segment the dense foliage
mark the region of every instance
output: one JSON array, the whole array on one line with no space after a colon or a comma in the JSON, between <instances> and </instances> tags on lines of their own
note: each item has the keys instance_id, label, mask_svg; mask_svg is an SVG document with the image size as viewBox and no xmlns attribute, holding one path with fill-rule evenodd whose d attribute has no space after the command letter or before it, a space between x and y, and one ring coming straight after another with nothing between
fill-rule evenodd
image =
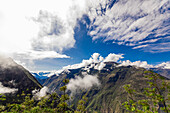
<instances>
[{"instance_id":1,"label":"dense foliage","mask_svg":"<svg viewBox=\"0 0 170 113\"><path fill-rule=\"evenodd\" d=\"M82 100L79 101L79 105L77 106L77 110L72 108L73 107L68 104L70 98L68 94L66 94L67 87L66 85L69 81L68 79L64 79L64 86L61 87L60 90L61 91L63 92L63 95L59 96L55 93L49 94L47 96L43 97L39 100L37 100L34 98L29 97L32 95L25 95L23 92L21 96L25 97L24 98L24 101L21 103L6 103L6 105L0 105L0 112L5 113L71 113L75 112L78 113L82 113L86 111L84 106L86 103L87 99L86 95L84 96L83 96ZM0 95L1 96L0 101L5 101L6 97L4 95Z\"/></svg>"},{"instance_id":2,"label":"dense foliage","mask_svg":"<svg viewBox=\"0 0 170 113\"><path fill-rule=\"evenodd\" d=\"M132 88L130 84L124 86L124 89L127 91L128 95L128 100L125 102L123 104L127 111L131 113L157 113L161 111L164 111L166 113L170 112L170 95L169 93L170 89L169 82L168 82L162 77L161 77L157 74L151 71L145 71L146 75L145 77L149 79L148 84L149 87L145 88L143 91L139 92L138 92ZM139 95L144 99L140 99L138 101L135 97L137 96L135 95ZM168 92L168 94L166 93L164 92Z\"/></svg>"}]
</instances>

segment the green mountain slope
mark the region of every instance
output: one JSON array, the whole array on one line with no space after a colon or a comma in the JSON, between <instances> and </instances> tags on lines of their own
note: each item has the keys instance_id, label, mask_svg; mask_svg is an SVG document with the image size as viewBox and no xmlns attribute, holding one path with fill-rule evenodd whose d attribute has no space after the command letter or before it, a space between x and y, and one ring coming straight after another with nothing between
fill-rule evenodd
<instances>
[{"instance_id":1,"label":"green mountain slope","mask_svg":"<svg viewBox=\"0 0 170 113\"><path fill-rule=\"evenodd\" d=\"M117 65L119 64L112 62L106 62L106 65L103 70L97 70L91 67L89 71L84 70L84 68L74 69L70 70L66 72L62 72L60 76L53 76L47 80L45 85L49 87L51 91L55 91L59 93L59 87L63 86L62 82L63 78L76 79L76 76L84 77L83 76L84 71L90 75L95 76L97 75L98 80L100 81L100 85L99 86L95 86L95 85L90 88L86 89L78 89L77 88L78 92L72 92L73 96L72 104L73 103L74 103L76 108L77 101L81 99L84 94L87 94L88 99L87 108L88 112L92 112L96 111L99 113L123 113L124 111L121 104L127 99L127 94L124 89L123 86L126 84L132 84L132 88L136 89L137 91L141 91L149 85L147 83L148 79L144 77L146 69L132 66L124 66L118 67ZM137 95L135 99L141 99L142 97L141 95Z\"/></svg>"}]
</instances>

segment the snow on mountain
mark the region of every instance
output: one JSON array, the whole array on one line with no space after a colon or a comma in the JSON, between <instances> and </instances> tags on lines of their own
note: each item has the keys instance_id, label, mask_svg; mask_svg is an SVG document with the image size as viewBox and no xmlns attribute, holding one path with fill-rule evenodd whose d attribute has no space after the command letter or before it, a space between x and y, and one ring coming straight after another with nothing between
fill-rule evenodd
<instances>
[{"instance_id":1,"label":"snow on mountain","mask_svg":"<svg viewBox=\"0 0 170 113\"><path fill-rule=\"evenodd\" d=\"M36 78L41 79L46 79L54 75L58 76L63 73L70 73L70 70L82 68L84 71L89 72L90 69L93 68L100 71L101 70L105 69L107 70L106 66L105 68L107 62L117 62L117 65L115 66L131 66L142 67L148 69L157 68L166 69L170 69L170 62L164 62L160 64L156 65L153 65L149 64L145 61L136 61L132 62L128 60L119 60L123 58L123 54L117 54L111 53L107 56L105 58L103 57L98 53L94 53L90 58L85 60L84 58L81 63L65 66L61 69L60 70L48 71L42 71L32 72L32 73Z\"/></svg>"},{"instance_id":2,"label":"snow on mountain","mask_svg":"<svg viewBox=\"0 0 170 113\"><path fill-rule=\"evenodd\" d=\"M32 75L37 78L41 79L45 79L53 75L56 75L54 73L49 71L48 72L42 71L38 71L40 72L32 72Z\"/></svg>"}]
</instances>

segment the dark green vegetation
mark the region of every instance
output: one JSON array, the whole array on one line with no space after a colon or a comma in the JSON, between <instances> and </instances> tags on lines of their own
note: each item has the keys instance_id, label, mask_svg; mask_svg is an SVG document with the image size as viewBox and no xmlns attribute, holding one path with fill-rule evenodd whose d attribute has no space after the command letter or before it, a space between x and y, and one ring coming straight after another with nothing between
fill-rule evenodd
<instances>
[{"instance_id":1,"label":"dark green vegetation","mask_svg":"<svg viewBox=\"0 0 170 113\"><path fill-rule=\"evenodd\" d=\"M24 97L24 101L20 103L6 103L6 105L0 105L0 112L5 113L85 113L86 111L85 106L87 99L86 95L84 95L82 99L78 102L80 104L77 107L77 109L72 109L72 106L68 105L69 101L70 98L68 94L66 94L67 87L66 84L70 81L67 79L65 79L63 80L64 86L61 87L60 90L62 93L61 97L59 97L56 93L48 94L48 95L43 97L39 100L34 99L36 98L31 98L30 95L27 94L26 96L24 95L21 96ZM3 95L0 96L0 101L5 101L6 99L7 98Z\"/></svg>"},{"instance_id":2,"label":"dark green vegetation","mask_svg":"<svg viewBox=\"0 0 170 113\"><path fill-rule=\"evenodd\" d=\"M124 87L127 92L128 92L128 96L127 101L122 104L126 109L127 111L135 113L156 113L165 111L163 112L167 113L170 112L170 94L167 92L170 92L170 89L169 82L166 81L165 78L162 77L155 73L151 71L147 71L144 73L146 73L145 77L149 79L148 83L149 87L145 88L141 92L137 92L137 91L131 88L131 84L125 85ZM140 99L136 99L136 96L137 98L139 94L141 98Z\"/></svg>"}]
</instances>

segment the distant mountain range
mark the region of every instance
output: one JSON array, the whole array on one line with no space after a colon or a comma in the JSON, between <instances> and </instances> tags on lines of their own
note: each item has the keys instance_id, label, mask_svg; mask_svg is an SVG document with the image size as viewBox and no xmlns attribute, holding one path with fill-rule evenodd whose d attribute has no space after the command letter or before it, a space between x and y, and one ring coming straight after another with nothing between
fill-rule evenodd
<instances>
[{"instance_id":1,"label":"distant mountain range","mask_svg":"<svg viewBox=\"0 0 170 113\"><path fill-rule=\"evenodd\" d=\"M37 72L32 72L33 76L36 78L41 79L45 79L49 77L48 75L52 72L39 72L35 73Z\"/></svg>"},{"instance_id":2,"label":"distant mountain range","mask_svg":"<svg viewBox=\"0 0 170 113\"><path fill-rule=\"evenodd\" d=\"M49 71L49 72L40 71L38 72L31 72L32 75L37 79L40 84L43 84L46 80L47 79L52 76L58 76L54 73Z\"/></svg>"},{"instance_id":3,"label":"distant mountain range","mask_svg":"<svg viewBox=\"0 0 170 113\"><path fill-rule=\"evenodd\" d=\"M52 76L55 76L53 77L61 75L61 73L62 73L67 70L64 70L59 73L57 72L56 74L55 71L49 72L51 71L44 71L32 72L32 75L43 85L46 80ZM170 69L166 69L163 67L160 67L156 68L150 68L151 70L169 79L170 79Z\"/></svg>"},{"instance_id":4,"label":"distant mountain range","mask_svg":"<svg viewBox=\"0 0 170 113\"><path fill-rule=\"evenodd\" d=\"M156 68L152 68L150 69L157 73L169 79L170 79L170 69Z\"/></svg>"},{"instance_id":5,"label":"distant mountain range","mask_svg":"<svg viewBox=\"0 0 170 113\"><path fill-rule=\"evenodd\" d=\"M70 81L68 85L67 86L69 95L70 94L75 96L72 97L75 97L72 102L75 104L80 99L81 99L84 94L87 93L88 101L89 99L87 108L89 112L91 111L95 111L105 113L123 113L121 103L124 102L127 96L123 88L124 85L130 83L134 89L141 90L149 85L147 83L148 80L144 77L146 69L134 66L119 66L119 64L114 62L105 62L105 67L101 70L97 70L99 69L95 68L98 63L91 64L85 67L83 67L75 69L67 69L66 71L62 71L58 76L54 75L48 78L43 82L43 86L47 86L51 92L57 92L60 96L60 87L64 85L62 81L66 78L70 79Z\"/></svg>"}]
</instances>

